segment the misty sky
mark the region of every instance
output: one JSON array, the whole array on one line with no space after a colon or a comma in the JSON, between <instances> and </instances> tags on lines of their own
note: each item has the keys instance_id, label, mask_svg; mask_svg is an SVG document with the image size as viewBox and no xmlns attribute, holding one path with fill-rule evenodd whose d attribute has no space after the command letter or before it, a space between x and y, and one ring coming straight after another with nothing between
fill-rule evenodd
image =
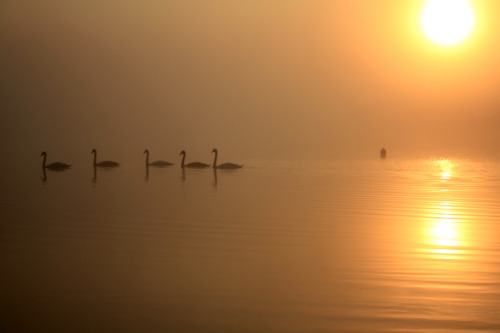
<instances>
[{"instance_id":1,"label":"misty sky","mask_svg":"<svg viewBox=\"0 0 500 333\"><path fill-rule=\"evenodd\" d=\"M1 0L0 5L0 54L1 146L3 159L40 162L40 151L49 151L49 161L60 160L75 164L91 163L91 148L97 148L101 158L125 162L143 159L142 151L149 147L152 159L164 159L178 163L180 150L188 150L187 160L211 161L211 148L218 147L220 162L241 162L263 159L332 159L352 156L377 157L379 148L386 146L390 156L454 155L471 156L500 156L500 5L496 0L472 1L477 9L477 27L472 38L458 48L446 49L434 46L423 37L417 24L422 0L181 0L147 1L98 0L79 1L57 0Z\"/></svg>"}]
</instances>

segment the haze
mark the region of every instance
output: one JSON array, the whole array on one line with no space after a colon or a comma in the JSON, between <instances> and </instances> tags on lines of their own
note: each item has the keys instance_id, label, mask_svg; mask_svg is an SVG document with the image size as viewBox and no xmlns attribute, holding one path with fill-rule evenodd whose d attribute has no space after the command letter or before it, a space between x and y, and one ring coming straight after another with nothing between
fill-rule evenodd
<instances>
[{"instance_id":1,"label":"haze","mask_svg":"<svg viewBox=\"0 0 500 333\"><path fill-rule=\"evenodd\" d=\"M91 163L91 148L98 148L101 157L125 162L143 158L142 151L149 147L153 159L165 159L179 163L179 150L188 150L188 159L211 161L211 148L218 147L221 162L230 161L245 163L252 160L285 159L328 160L346 157L376 157L380 148L386 146L389 156L453 155L498 157L500 150L500 73L497 69L500 57L499 20L492 14L500 12L497 1L475 1L478 25L470 40L456 48L437 48L423 37L417 25L421 1L380 0L276 1L245 0L95 1L5 1L0 2L0 76L2 164L13 160L39 164L40 151L49 151L49 160L61 160L74 164Z\"/></svg>"}]
</instances>

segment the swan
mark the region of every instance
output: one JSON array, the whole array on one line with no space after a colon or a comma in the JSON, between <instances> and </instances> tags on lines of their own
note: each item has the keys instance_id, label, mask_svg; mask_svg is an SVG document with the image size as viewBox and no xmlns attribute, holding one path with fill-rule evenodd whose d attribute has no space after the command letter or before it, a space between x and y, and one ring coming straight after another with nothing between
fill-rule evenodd
<instances>
[{"instance_id":1,"label":"swan","mask_svg":"<svg viewBox=\"0 0 500 333\"><path fill-rule=\"evenodd\" d=\"M242 165L231 163L225 163L218 165L217 164L218 150L214 148L211 153L215 153L213 164L213 168L216 169L234 169L241 168L244 166Z\"/></svg>"},{"instance_id":2,"label":"swan","mask_svg":"<svg viewBox=\"0 0 500 333\"><path fill-rule=\"evenodd\" d=\"M173 165L173 163L168 162L160 160L159 161L149 162L149 151L150 150L146 149L144 150L144 154L146 154L146 167L151 166L160 167L164 167Z\"/></svg>"},{"instance_id":3,"label":"swan","mask_svg":"<svg viewBox=\"0 0 500 333\"><path fill-rule=\"evenodd\" d=\"M44 156L43 157L42 169L47 169L51 170L60 171L65 170L71 167L71 165L65 164L67 163L57 162L51 163L47 165L46 164L46 158L47 154L44 150L44 152L42 152L40 156Z\"/></svg>"},{"instance_id":4,"label":"swan","mask_svg":"<svg viewBox=\"0 0 500 333\"><path fill-rule=\"evenodd\" d=\"M119 163L112 161L102 161L98 163L96 161L97 152L96 149L93 149L91 153L92 154L94 154L93 162L93 166L96 167L118 167L119 165Z\"/></svg>"},{"instance_id":5,"label":"swan","mask_svg":"<svg viewBox=\"0 0 500 333\"><path fill-rule=\"evenodd\" d=\"M184 164L186 153L184 150L182 151L178 154L183 156L182 159L181 167L183 168L187 167L188 168L205 168L210 166L211 165L199 162L193 162L186 164Z\"/></svg>"}]
</instances>

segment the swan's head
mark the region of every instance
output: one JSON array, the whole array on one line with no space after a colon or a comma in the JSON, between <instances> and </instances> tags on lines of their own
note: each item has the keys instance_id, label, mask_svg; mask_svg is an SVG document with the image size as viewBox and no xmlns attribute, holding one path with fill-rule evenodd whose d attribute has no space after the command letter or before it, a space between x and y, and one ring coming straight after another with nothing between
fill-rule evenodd
<instances>
[{"instance_id":1,"label":"swan's head","mask_svg":"<svg viewBox=\"0 0 500 333\"><path fill-rule=\"evenodd\" d=\"M91 154L96 154L96 152L97 154L96 149L93 149L91 152Z\"/></svg>"},{"instance_id":2,"label":"swan's head","mask_svg":"<svg viewBox=\"0 0 500 333\"><path fill-rule=\"evenodd\" d=\"M144 154L149 154L149 150L147 149L145 149L143 153Z\"/></svg>"},{"instance_id":3,"label":"swan's head","mask_svg":"<svg viewBox=\"0 0 500 333\"><path fill-rule=\"evenodd\" d=\"M42 152L40 156L45 156L48 154L45 152L46 151Z\"/></svg>"},{"instance_id":4,"label":"swan's head","mask_svg":"<svg viewBox=\"0 0 500 333\"><path fill-rule=\"evenodd\" d=\"M183 150L182 150L179 155L186 155L186 152Z\"/></svg>"},{"instance_id":5,"label":"swan's head","mask_svg":"<svg viewBox=\"0 0 500 333\"><path fill-rule=\"evenodd\" d=\"M216 148L215 147L212 151L212 153L217 153L218 152Z\"/></svg>"}]
</instances>

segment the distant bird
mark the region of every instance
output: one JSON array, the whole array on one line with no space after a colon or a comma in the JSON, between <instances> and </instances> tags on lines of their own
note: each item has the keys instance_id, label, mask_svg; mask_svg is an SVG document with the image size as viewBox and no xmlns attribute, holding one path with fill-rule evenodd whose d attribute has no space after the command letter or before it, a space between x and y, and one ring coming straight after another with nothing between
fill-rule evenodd
<instances>
[{"instance_id":1,"label":"distant bird","mask_svg":"<svg viewBox=\"0 0 500 333\"><path fill-rule=\"evenodd\" d=\"M218 165L217 166L218 150L214 148L211 153L215 153L213 164L213 168L216 169L234 169L241 168L244 166L242 165L231 163L225 163Z\"/></svg>"},{"instance_id":2,"label":"distant bird","mask_svg":"<svg viewBox=\"0 0 500 333\"><path fill-rule=\"evenodd\" d=\"M72 166L65 163L60 162L56 162L46 165L46 158L47 154L44 150L44 152L42 152L40 156L44 156L43 157L42 169L47 169L55 171L62 171L67 169L71 167Z\"/></svg>"},{"instance_id":3,"label":"distant bird","mask_svg":"<svg viewBox=\"0 0 500 333\"><path fill-rule=\"evenodd\" d=\"M146 149L144 150L144 154L146 154L146 166L163 167L170 166L174 164L172 163L160 160L149 163L149 151L150 150Z\"/></svg>"},{"instance_id":4,"label":"distant bird","mask_svg":"<svg viewBox=\"0 0 500 333\"><path fill-rule=\"evenodd\" d=\"M184 163L185 161L186 152L184 150L182 151L178 154L183 156L182 159L181 167L184 168L206 168L210 166L211 165L199 162L193 162L186 164Z\"/></svg>"},{"instance_id":5,"label":"distant bird","mask_svg":"<svg viewBox=\"0 0 500 333\"><path fill-rule=\"evenodd\" d=\"M386 158L386 156L387 152L385 148L382 148L380 152L380 157L382 158Z\"/></svg>"},{"instance_id":6,"label":"distant bird","mask_svg":"<svg viewBox=\"0 0 500 333\"><path fill-rule=\"evenodd\" d=\"M97 162L97 153L96 149L93 149L91 153L92 154L94 154L93 161L93 166L96 167L118 167L119 165L119 163L112 161L102 161L98 163Z\"/></svg>"}]
</instances>

